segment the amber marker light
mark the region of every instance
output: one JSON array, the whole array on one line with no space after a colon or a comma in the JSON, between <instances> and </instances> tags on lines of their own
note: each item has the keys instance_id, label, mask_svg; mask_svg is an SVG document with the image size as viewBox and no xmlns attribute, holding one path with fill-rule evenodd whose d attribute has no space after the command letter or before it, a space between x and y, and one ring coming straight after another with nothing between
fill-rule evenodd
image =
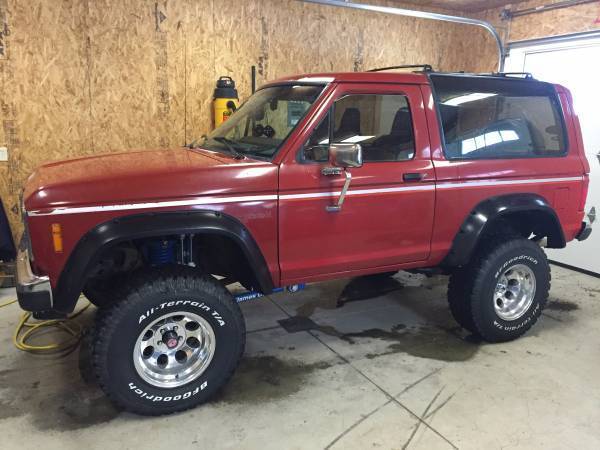
<instances>
[{"instance_id":1,"label":"amber marker light","mask_svg":"<svg viewBox=\"0 0 600 450\"><path fill-rule=\"evenodd\" d=\"M55 253L62 253L63 251L63 247L62 228L60 224L56 223L55 223L51 225L53 244L53 245Z\"/></svg>"}]
</instances>

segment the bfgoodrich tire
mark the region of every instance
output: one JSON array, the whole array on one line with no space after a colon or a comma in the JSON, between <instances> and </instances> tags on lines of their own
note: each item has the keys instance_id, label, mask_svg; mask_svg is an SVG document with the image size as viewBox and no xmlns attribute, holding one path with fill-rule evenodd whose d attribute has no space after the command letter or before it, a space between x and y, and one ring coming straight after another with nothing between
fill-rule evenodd
<instances>
[{"instance_id":1,"label":"bfgoodrich tire","mask_svg":"<svg viewBox=\"0 0 600 450\"><path fill-rule=\"evenodd\" d=\"M104 308L109 306L117 300L119 286L125 280L119 279L110 279L112 280L95 281L88 284L83 290L84 296L95 306L99 308Z\"/></svg>"},{"instance_id":2,"label":"bfgoodrich tire","mask_svg":"<svg viewBox=\"0 0 600 450\"><path fill-rule=\"evenodd\" d=\"M535 324L547 303L551 280L550 267L544 252L536 243L524 238L518 238L490 246L470 264L459 279L463 284L465 305L457 311L463 325L489 342L501 342L513 340L521 336Z\"/></svg>"},{"instance_id":3,"label":"bfgoodrich tire","mask_svg":"<svg viewBox=\"0 0 600 450\"><path fill-rule=\"evenodd\" d=\"M466 290L468 286L467 282L470 271L466 268L458 268L450 276L448 286L447 298L452 315L458 324L463 328L473 333L477 333L473 320L471 309L471 304L467 296L468 294Z\"/></svg>"},{"instance_id":4,"label":"bfgoodrich tire","mask_svg":"<svg viewBox=\"0 0 600 450\"><path fill-rule=\"evenodd\" d=\"M240 309L230 293L215 280L190 268L174 267L140 273L133 277L126 288L127 294L122 296L116 304L98 312L93 335L92 356L94 371L101 387L112 401L123 409L142 415L163 415L185 410L205 402L229 380L239 362L245 346L245 325Z\"/></svg>"}]
</instances>

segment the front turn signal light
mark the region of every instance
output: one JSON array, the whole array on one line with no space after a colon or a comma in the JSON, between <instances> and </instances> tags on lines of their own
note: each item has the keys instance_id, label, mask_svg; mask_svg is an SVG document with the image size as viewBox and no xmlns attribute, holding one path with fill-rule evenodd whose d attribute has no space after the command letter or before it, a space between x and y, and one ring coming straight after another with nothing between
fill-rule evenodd
<instances>
[{"instance_id":1,"label":"front turn signal light","mask_svg":"<svg viewBox=\"0 0 600 450\"><path fill-rule=\"evenodd\" d=\"M62 253L63 251L63 247L62 228L60 224L56 223L55 223L51 225L52 236L54 251L57 253Z\"/></svg>"}]
</instances>

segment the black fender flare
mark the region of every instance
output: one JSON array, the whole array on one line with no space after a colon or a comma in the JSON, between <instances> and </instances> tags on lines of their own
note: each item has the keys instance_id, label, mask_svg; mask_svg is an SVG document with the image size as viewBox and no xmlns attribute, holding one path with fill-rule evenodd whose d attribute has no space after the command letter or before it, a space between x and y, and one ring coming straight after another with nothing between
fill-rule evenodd
<instances>
[{"instance_id":1,"label":"black fender flare","mask_svg":"<svg viewBox=\"0 0 600 450\"><path fill-rule=\"evenodd\" d=\"M84 287L87 276L98 260L103 250L128 240L175 234L195 234L199 233L223 235L233 239L243 251L251 266L261 291L266 294L272 292L274 285L265 258L253 237L246 227L236 219L228 215L216 211L200 210L198 211L146 213L120 217L98 225L86 233L79 241L71 253L60 275L54 295L54 310L66 313L73 311L79 296Z\"/></svg>"},{"instance_id":2,"label":"black fender flare","mask_svg":"<svg viewBox=\"0 0 600 450\"><path fill-rule=\"evenodd\" d=\"M458 267L468 263L480 240L491 227L495 220L517 213L525 213L529 212L542 213L550 220L549 226L557 232L549 243L551 248L563 248L566 244L564 233L556 212L544 197L531 193L521 193L519 194L510 194L492 197L480 202L465 219L455 237L450 251L441 265L448 268Z\"/></svg>"}]
</instances>

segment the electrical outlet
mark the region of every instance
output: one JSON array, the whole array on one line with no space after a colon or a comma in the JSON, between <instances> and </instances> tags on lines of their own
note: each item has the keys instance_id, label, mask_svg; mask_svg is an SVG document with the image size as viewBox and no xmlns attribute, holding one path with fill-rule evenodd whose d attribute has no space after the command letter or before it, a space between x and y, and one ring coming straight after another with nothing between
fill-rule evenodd
<instances>
[{"instance_id":1,"label":"electrical outlet","mask_svg":"<svg viewBox=\"0 0 600 450\"><path fill-rule=\"evenodd\" d=\"M8 148L6 147L0 147L0 162L4 162L8 161Z\"/></svg>"}]
</instances>

